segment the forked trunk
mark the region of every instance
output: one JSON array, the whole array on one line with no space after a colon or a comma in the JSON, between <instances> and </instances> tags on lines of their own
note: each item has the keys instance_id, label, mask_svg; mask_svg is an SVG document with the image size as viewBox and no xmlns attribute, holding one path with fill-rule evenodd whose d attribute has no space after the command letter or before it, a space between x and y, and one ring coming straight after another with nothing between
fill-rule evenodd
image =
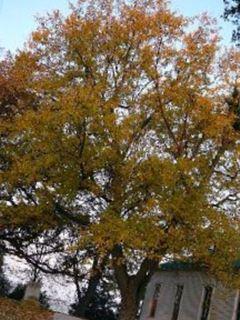
<instances>
[{"instance_id":1,"label":"forked trunk","mask_svg":"<svg viewBox=\"0 0 240 320\"><path fill-rule=\"evenodd\" d=\"M127 267L126 263L120 263L122 258L124 257L121 244L114 248L113 255L113 263L115 274L116 279L120 290L121 296L121 307L119 316L119 320L136 320L138 314L138 310L140 302L142 295L147 284L151 276L158 266L158 260L150 260L146 257L142 262L138 271L135 275L129 275L127 271Z\"/></svg>"}]
</instances>

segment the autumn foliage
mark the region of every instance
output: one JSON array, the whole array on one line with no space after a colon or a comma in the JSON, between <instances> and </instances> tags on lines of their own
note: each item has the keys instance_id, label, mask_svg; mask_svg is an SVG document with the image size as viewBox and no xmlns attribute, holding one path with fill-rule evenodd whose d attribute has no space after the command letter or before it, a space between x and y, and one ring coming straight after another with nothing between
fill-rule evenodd
<instances>
[{"instance_id":1,"label":"autumn foliage","mask_svg":"<svg viewBox=\"0 0 240 320\"><path fill-rule=\"evenodd\" d=\"M39 306L33 301L27 301L20 303L19 302L7 299L1 298L0 301L0 316L2 320L52 320L54 315L50 312L43 309Z\"/></svg>"},{"instance_id":2,"label":"autumn foliage","mask_svg":"<svg viewBox=\"0 0 240 320\"><path fill-rule=\"evenodd\" d=\"M3 154L8 160L8 166L1 172L0 179L6 200L1 201L1 222L8 224L31 224L35 228L43 229L74 221L79 227L79 239L71 249L94 247L102 259L107 256L109 265L113 269L122 297L121 319L134 320L140 298L138 291L163 258L188 259L205 263L212 272L227 279L232 270L232 262L239 258L239 131L233 127L238 115L229 105L228 100L234 89L239 92L239 73L240 53L233 50L225 51L220 49L217 28L213 20L206 15L191 20L171 12L164 1L144 1L79 1L66 19L57 11L40 20L38 29L33 33L27 49L16 56L13 61L14 79L20 82L28 96L16 102L17 112L8 120L4 119L0 122L4 146ZM29 68L18 68L24 64ZM22 90L18 83L16 89Z\"/></svg>"}]
</instances>

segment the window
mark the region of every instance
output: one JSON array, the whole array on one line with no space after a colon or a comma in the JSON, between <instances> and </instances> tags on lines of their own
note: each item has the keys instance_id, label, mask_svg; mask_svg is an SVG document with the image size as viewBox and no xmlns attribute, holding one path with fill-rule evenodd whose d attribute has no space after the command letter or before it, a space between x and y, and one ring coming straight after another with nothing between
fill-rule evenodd
<instances>
[{"instance_id":1,"label":"window","mask_svg":"<svg viewBox=\"0 0 240 320\"><path fill-rule=\"evenodd\" d=\"M183 287L184 289L183 285L177 285L176 292L175 296L174 303L173 311L172 320L177 320L179 315L180 305L182 297L183 291Z\"/></svg>"},{"instance_id":2,"label":"window","mask_svg":"<svg viewBox=\"0 0 240 320\"><path fill-rule=\"evenodd\" d=\"M149 317L154 318L156 313L157 305L160 292L161 286L161 284L156 284L154 292L152 301L151 302L150 312Z\"/></svg>"},{"instance_id":3,"label":"window","mask_svg":"<svg viewBox=\"0 0 240 320\"><path fill-rule=\"evenodd\" d=\"M208 318L211 302L211 300L213 289L211 286L206 286L204 289L204 296L202 306L201 320L207 320Z\"/></svg>"}]
</instances>

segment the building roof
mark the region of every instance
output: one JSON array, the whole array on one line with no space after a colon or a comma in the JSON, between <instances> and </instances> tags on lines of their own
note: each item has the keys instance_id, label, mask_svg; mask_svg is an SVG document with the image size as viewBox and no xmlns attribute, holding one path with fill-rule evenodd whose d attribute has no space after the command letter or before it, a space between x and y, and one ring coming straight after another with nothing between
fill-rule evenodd
<instances>
[{"instance_id":1,"label":"building roof","mask_svg":"<svg viewBox=\"0 0 240 320\"><path fill-rule=\"evenodd\" d=\"M174 261L169 261L160 265L159 270L160 271L205 271L207 270L207 266L202 263L200 263L188 261L172 260ZM237 270L240 270L240 260L238 260L233 263L233 267Z\"/></svg>"},{"instance_id":2,"label":"building roof","mask_svg":"<svg viewBox=\"0 0 240 320\"><path fill-rule=\"evenodd\" d=\"M170 261L160 265L159 271L185 271L202 270L207 269L205 268L207 267L202 264L192 262L182 261Z\"/></svg>"},{"instance_id":3,"label":"building roof","mask_svg":"<svg viewBox=\"0 0 240 320\"><path fill-rule=\"evenodd\" d=\"M159 268L159 271L205 271L208 269L207 265L201 262L184 261L178 260L173 260L161 264ZM232 265L235 270L239 272L240 268L240 260L236 260Z\"/></svg>"}]
</instances>

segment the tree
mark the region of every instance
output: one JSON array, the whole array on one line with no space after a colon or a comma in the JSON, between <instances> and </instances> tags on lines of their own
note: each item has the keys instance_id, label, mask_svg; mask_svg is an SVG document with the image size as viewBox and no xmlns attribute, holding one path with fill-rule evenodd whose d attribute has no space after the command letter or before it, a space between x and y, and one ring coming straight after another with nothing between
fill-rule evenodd
<instances>
[{"instance_id":1,"label":"tree","mask_svg":"<svg viewBox=\"0 0 240 320\"><path fill-rule=\"evenodd\" d=\"M228 20L230 20L236 25L236 29L233 32L233 41L236 41L236 43L240 44L240 4L240 0L224 0L225 7L224 14L224 18Z\"/></svg>"},{"instance_id":2,"label":"tree","mask_svg":"<svg viewBox=\"0 0 240 320\"><path fill-rule=\"evenodd\" d=\"M74 316L78 316L80 317L84 314L85 317L90 320L102 320L100 319L109 320L116 320L117 318L116 310L118 309L118 303L114 300L116 300L111 283L107 283L104 281L100 281L100 283L95 290L93 297L87 307L87 310L84 310L84 313L83 312L82 307L85 306L84 300L83 302L78 298L76 302L71 305L70 314Z\"/></svg>"},{"instance_id":3,"label":"tree","mask_svg":"<svg viewBox=\"0 0 240 320\"><path fill-rule=\"evenodd\" d=\"M40 20L39 28L33 34L27 50L20 54L33 59L36 65L30 87L39 99L37 108L27 110L13 119L1 121L2 131L8 133L4 150L11 160L9 167L1 175L0 180L6 193L11 190L13 204L1 201L1 221L16 225L29 224L34 230L53 229L60 221L73 222L78 226L79 236L71 245L71 249L94 253L86 256L86 262L93 262L96 255L99 265L105 260L113 271L121 296L120 320L134 320L138 311L142 293L149 279L163 259L191 259L205 264L213 274L227 280L234 279L233 261L239 257L239 136L235 126L237 114L230 107L227 100L235 86L239 91L239 52L232 51L222 54L219 49L218 35L210 18L205 15L194 21L194 26L191 21L170 11L165 1L156 0L140 1L97 1L80 1L66 19L57 11Z\"/></svg>"},{"instance_id":4,"label":"tree","mask_svg":"<svg viewBox=\"0 0 240 320\"><path fill-rule=\"evenodd\" d=\"M227 99L226 102L227 102L229 111L233 113L235 115L235 119L233 124L233 128L237 131L239 131L240 129L240 90L235 86L231 94Z\"/></svg>"}]
</instances>

